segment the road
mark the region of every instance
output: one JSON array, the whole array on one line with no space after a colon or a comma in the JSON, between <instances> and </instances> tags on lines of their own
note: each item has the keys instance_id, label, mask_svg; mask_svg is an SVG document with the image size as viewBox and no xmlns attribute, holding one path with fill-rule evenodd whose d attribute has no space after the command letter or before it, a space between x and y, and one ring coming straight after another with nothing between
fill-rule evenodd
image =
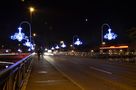
<instances>
[{"instance_id":1,"label":"road","mask_svg":"<svg viewBox=\"0 0 136 90\"><path fill-rule=\"evenodd\" d=\"M78 86L81 90L136 90L136 64L118 63L116 63L113 61L98 59L87 58L79 57L61 56L44 56L45 60L46 60L52 64L58 71L66 77L73 83Z\"/></svg>"}]
</instances>

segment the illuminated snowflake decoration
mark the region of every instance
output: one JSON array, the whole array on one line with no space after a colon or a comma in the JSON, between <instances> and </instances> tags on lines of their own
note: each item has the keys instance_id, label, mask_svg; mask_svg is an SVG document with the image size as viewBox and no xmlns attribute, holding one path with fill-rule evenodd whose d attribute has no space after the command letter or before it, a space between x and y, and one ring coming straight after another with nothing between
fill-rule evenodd
<instances>
[{"instance_id":1,"label":"illuminated snowflake decoration","mask_svg":"<svg viewBox=\"0 0 136 90\"><path fill-rule=\"evenodd\" d=\"M111 29L108 29L108 33L105 35L104 36L105 39L112 40L116 39L117 35L116 34L111 32Z\"/></svg>"},{"instance_id":2,"label":"illuminated snowflake decoration","mask_svg":"<svg viewBox=\"0 0 136 90\"><path fill-rule=\"evenodd\" d=\"M74 44L77 45L82 45L82 43L79 39L78 37Z\"/></svg>"},{"instance_id":3,"label":"illuminated snowflake decoration","mask_svg":"<svg viewBox=\"0 0 136 90\"><path fill-rule=\"evenodd\" d=\"M32 49L30 50L35 50L35 48L33 44L32 44L30 48Z\"/></svg>"},{"instance_id":4,"label":"illuminated snowflake decoration","mask_svg":"<svg viewBox=\"0 0 136 90\"><path fill-rule=\"evenodd\" d=\"M30 43L28 38L27 41L22 45L29 47L31 47L32 43L31 45L31 41Z\"/></svg>"},{"instance_id":5,"label":"illuminated snowflake decoration","mask_svg":"<svg viewBox=\"0 0 136 90\"><path fill-rule=\"evenodd\" d=\"M27 41L22 45L29 47L30 50L27 51L30 51L35 49L33 44L30 42L29 43L29 39L27 39Z\"/></svg>"},{"instance_id":6,"label":"illuminated snowflake decoration","mask_svg":"<svg viewBox=\"0 0 136 90\"><path fill-rule=\"evenodd\" d=\"M56 48L52 47L51 50L54 50Z\"/></svg>"},{"instance_id":7,"label":"illuminated snowflake decoration","mask_svg":"<svg viewBox=\"0 0 136 90\"><path fill-rule=\"evenodd\" d=\"M65 48L66 46L63 42L61 46L63 48Z\"/></svg>"},{"instance_id":8,"label":"illuminated snowflake decoration","mask_svg":"<svg viewBox=\"0 0 136 90\"><path fill-rule=\"evenodd\" d=\"M29 51L31 51L30 47L28 50Z\"/></svg>"},{"instance_id":9,"label":"illuminated snowflake decoration","mask_svg":"<svg viewBox=\"0 0 136 90\"><path fill-rule=\"evenodd\" d=\"M58 45L54 48L59 49L59 46Z\"/></svg>"},{"instance_id":10,"label":"illuminated snowflake decoration","mask_svg":"<svg viewBox=\"0 0 136 90\"><path fill-rule=\"evenodd\" d=\"M16 40L17 39L20 43L23 39L27 39L28 37L24 35L26 34L22 33L22 28L20 27L18 28L19 32L17 33L16 33L13 35L11 37L12 40Z\"/></svg>"}]
</instances>

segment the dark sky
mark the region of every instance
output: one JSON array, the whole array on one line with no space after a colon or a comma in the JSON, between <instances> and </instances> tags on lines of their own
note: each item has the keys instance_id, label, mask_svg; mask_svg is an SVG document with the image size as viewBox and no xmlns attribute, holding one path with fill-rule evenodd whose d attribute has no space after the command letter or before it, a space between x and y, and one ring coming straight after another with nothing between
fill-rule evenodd
<instances>
[{"instance_id":1,"label":"dark sky","mask_svg":"<svg viewBox=\"0 0 136 90\"><path fill-rule=\"evenodd\" d=\"M86 44L94 45L98 45L100 43L101 33L101 28L102 24L107 23L109 24L112 29L118 36L117 40L113 41L114 42L125 43L127 42L126 31L132 27L136 27L136 16L135 11L136 13L134 2L127 1L103 0L50 0L25 0L22 2L23 0L2 0L0 4L0 36L1 40L0 45L5 44L12 41L9 38L11 34L12 34L16 31L18 26L20 22L25 20L30 21L30 14L28 8L29 6L33 6L37 9L36 10L33 14L32 19L32 32L38 33L37 34L37 40L41 43L45 43L46 45L50 44L59 43L60 40L64 40L68 43L72 43L72 38L74 35L78 35L82 40ZM88 21L85 20L87 19Z\"/></svg>"}]
</instances>

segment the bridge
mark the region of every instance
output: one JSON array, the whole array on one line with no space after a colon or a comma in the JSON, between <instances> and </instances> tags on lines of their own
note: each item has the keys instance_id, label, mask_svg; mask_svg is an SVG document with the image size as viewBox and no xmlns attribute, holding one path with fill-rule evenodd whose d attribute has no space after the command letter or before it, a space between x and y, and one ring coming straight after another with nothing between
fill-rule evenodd
<instances>
[{"instance_id":1,"label":"bridge","mask_svg":"<svg viewBox=\"0 0 136 90\"><path fill-rule=\"evenodd\" d=\"M133 62L129 62L128 58L122 60L121 58L117 59L113 58L95 58L87 57L87 54L83 53L82 54L78 53L70 55L69 53L62 54L46 54L38 58L37 54L30 54L15 62L10 65L6 68L0 71L0 90L134 90L136 89L135 84L136 86L136 73L135 58L130 58L134 61Z\"/></svg>"}]
</instances>

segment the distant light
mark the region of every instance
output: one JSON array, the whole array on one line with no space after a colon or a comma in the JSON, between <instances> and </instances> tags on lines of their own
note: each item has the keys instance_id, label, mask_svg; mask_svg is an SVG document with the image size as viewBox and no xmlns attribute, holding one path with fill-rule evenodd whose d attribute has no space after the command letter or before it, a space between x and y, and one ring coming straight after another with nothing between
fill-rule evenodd
<instances>
[{"instance_id":1,"label":"distant light","mask_svg":"<svg viewBox=\"0 0 136 90\"><path fill-rule=\"evenodd\" d=\"M8 50L4 51L7 53L10 51Z\"/></svg>"},{"instance_id":2,"label":"distant light","mask_svg":"<svg viewBox=\"0 0 136 90\"><path fill-rule=\"evenodd\" d=\"M94 51L95 50L91 50L92 54Z\"/></svg>"},{"instance_id":3,"label":"distant light","mask_svg":"<svg viewBox=\"0 0 136 90\"><path fill-rule=\"evenodd\" d=\"M36 35L36 33L33 33L34 38Z\"/></svg>"},{"instance_id":4,"label":"distant light","mask_svg":"<svg viewBox=\"0 0 136 90\"><path fill-rule=\"evenodd\" d=\"M60 41L61 44L65 43L63 42L65 41Z\"/></svg>"},{"instance_id":5,"label":"distant light","mask_svg":"<svg viewBox=\"0 0 136 90\"><path fill-rule=\"evenodd\" d=\"M46 51L49 53L50 53L53 51L51 50Z\"/></svg>"},{"instance_id":6,"label":"distant light","mask_svg":"<svg viewBox=\"0 0 136 90\"><path fill-rule=\"evenodd\" d=\"M4 67L8 68L10 66L7 65Z\"/></svg>"},{"instance_id":7,"label":"distant light","mask_svg":"<svg viewBox=\"0 0 136 90\"><path fill-rule=\"evenodd\" d=\"M120 51L121 52L123 52L122 48Z\"/></svg>"},{"instance_id":8,"label":"distant light","mask_svg":"<svg viewBox=\"0 0 136 90\"><path fill-rule=\"evenodd\" d=\"M73 47L73 45L70 45L70 47Z\"/></svg>"},{"instance_id":9,"label":"distant light","mask_svg":"<svg viewBox=\"0 0 136 90\"><path fill-rule=\"evenodd\" d=\"M18 52L22 52L22 50L20 49L18 49Z\"/></svg>"},{"instance_id":10,"label":"distant light","mask_svg":"<svg viewBox=\"0 0 136 90\"><path fill-rule=\"evenodd\" d=\"M66 46L64 43L60 46L63 48L67 47Z\"/></svg>"},{"instance_id":11,"label":"distant light","mask_svg":"<svg viewBox=\"0 0 136 90\"><path fill-rule=\"evenodd\" d=\"M45 51L48 51L47 47L46 49L45 47Z\"/></svg>"},{"instance_id":12,"label":"distant light","mask_svg":"<svg viewBox=\"0 0 136 90\"><path fill-rule=\"evenodd\" d=\"M35 42L33 45L34 46L36 46Z\"/></svg>"},{"instance_id":13,"label":"distant light","mask_svg":"<svg viewBox=\"0 0 136 90\"><path fill-rule=\"evenodd\" d=\"M23 2L26 0L21 0Z\"/></svg>"},{"instance_id":14,"label":"distant light","mask_svg":"<svg viewBox=\"0 0 136 90\"><path fill-rule=\"evenodd\" d=\"M56 48L52 47L51 50L54 50Z\"/></svg>"},{"instance_id":15,"label":"distant light","mask_svg":"<svg viewBox=\"0 0 136 90\"><path fill-rule=\"evenodd\" d=\"M82 45L82 43L79 39L78 37L76 41L74 44L77 45Z\"/></svg>"},{"instance_id":16,"label":"distant light","mask_svg":"<svg viewBox=\"0 0 136 90\"><path fill-rule=\"evenodd\" d=\"M102 41L102 45L105 45L107 43L103 42Z\"/></svg>"},{"instance_id":17,"label":"distant light","mask_svg":"<svg viewBox=\"0 0 136 90\"><path fill-rule=\"evenodd\" d=\"M109 40L116 39L117 35L115 33L111 33L111 29L108 29L108 32L105 36L104 34L104 38Z\"/></svg>"},{"instance_id":18,"label":"distant light","mask_svg":"<svg viewBox=\"0 0 136 90\"><path fill-rule=\"evenodd\" d=\"M114 46L104 47L100 47L100 49L125 49L126 48L127 50L128 46L126 45L122 46Z\"/></svg>"},{"instance_id":19,"label":"distant light","mask_svg":"<svg viewBox=\"0 0 136 90\"><path fill-rule=\"evenodd\" d=\"M59 49L59 46L58 45L54 48Z\"/></svg>"},{"instance_id":20,"label":"distant light","mask_svg":"<svg viewBox=\"0 0 136 90\"><path fill-rule=\"evenodd\" d=\"M70 51L73 52L74 52L74 50Z\"/></svg>"},{"instance_id":21,"label":"distant light","mask_svg":"<svg viewBox=\"0 0 136 90\"><path fill-rule=\"evenodd\" d=\"M31 51L30 47L28 50L29 51Z\"/></svg>"},{"instance_id":22,"label":"distant light","mask_svg":"<svg viewBox=\"0 0 136 90\"><path fill-rule=\"evenodd\" d=\"M87 22L88 20L86 17L85 21Z\"/></svg>"}]
</instances>

